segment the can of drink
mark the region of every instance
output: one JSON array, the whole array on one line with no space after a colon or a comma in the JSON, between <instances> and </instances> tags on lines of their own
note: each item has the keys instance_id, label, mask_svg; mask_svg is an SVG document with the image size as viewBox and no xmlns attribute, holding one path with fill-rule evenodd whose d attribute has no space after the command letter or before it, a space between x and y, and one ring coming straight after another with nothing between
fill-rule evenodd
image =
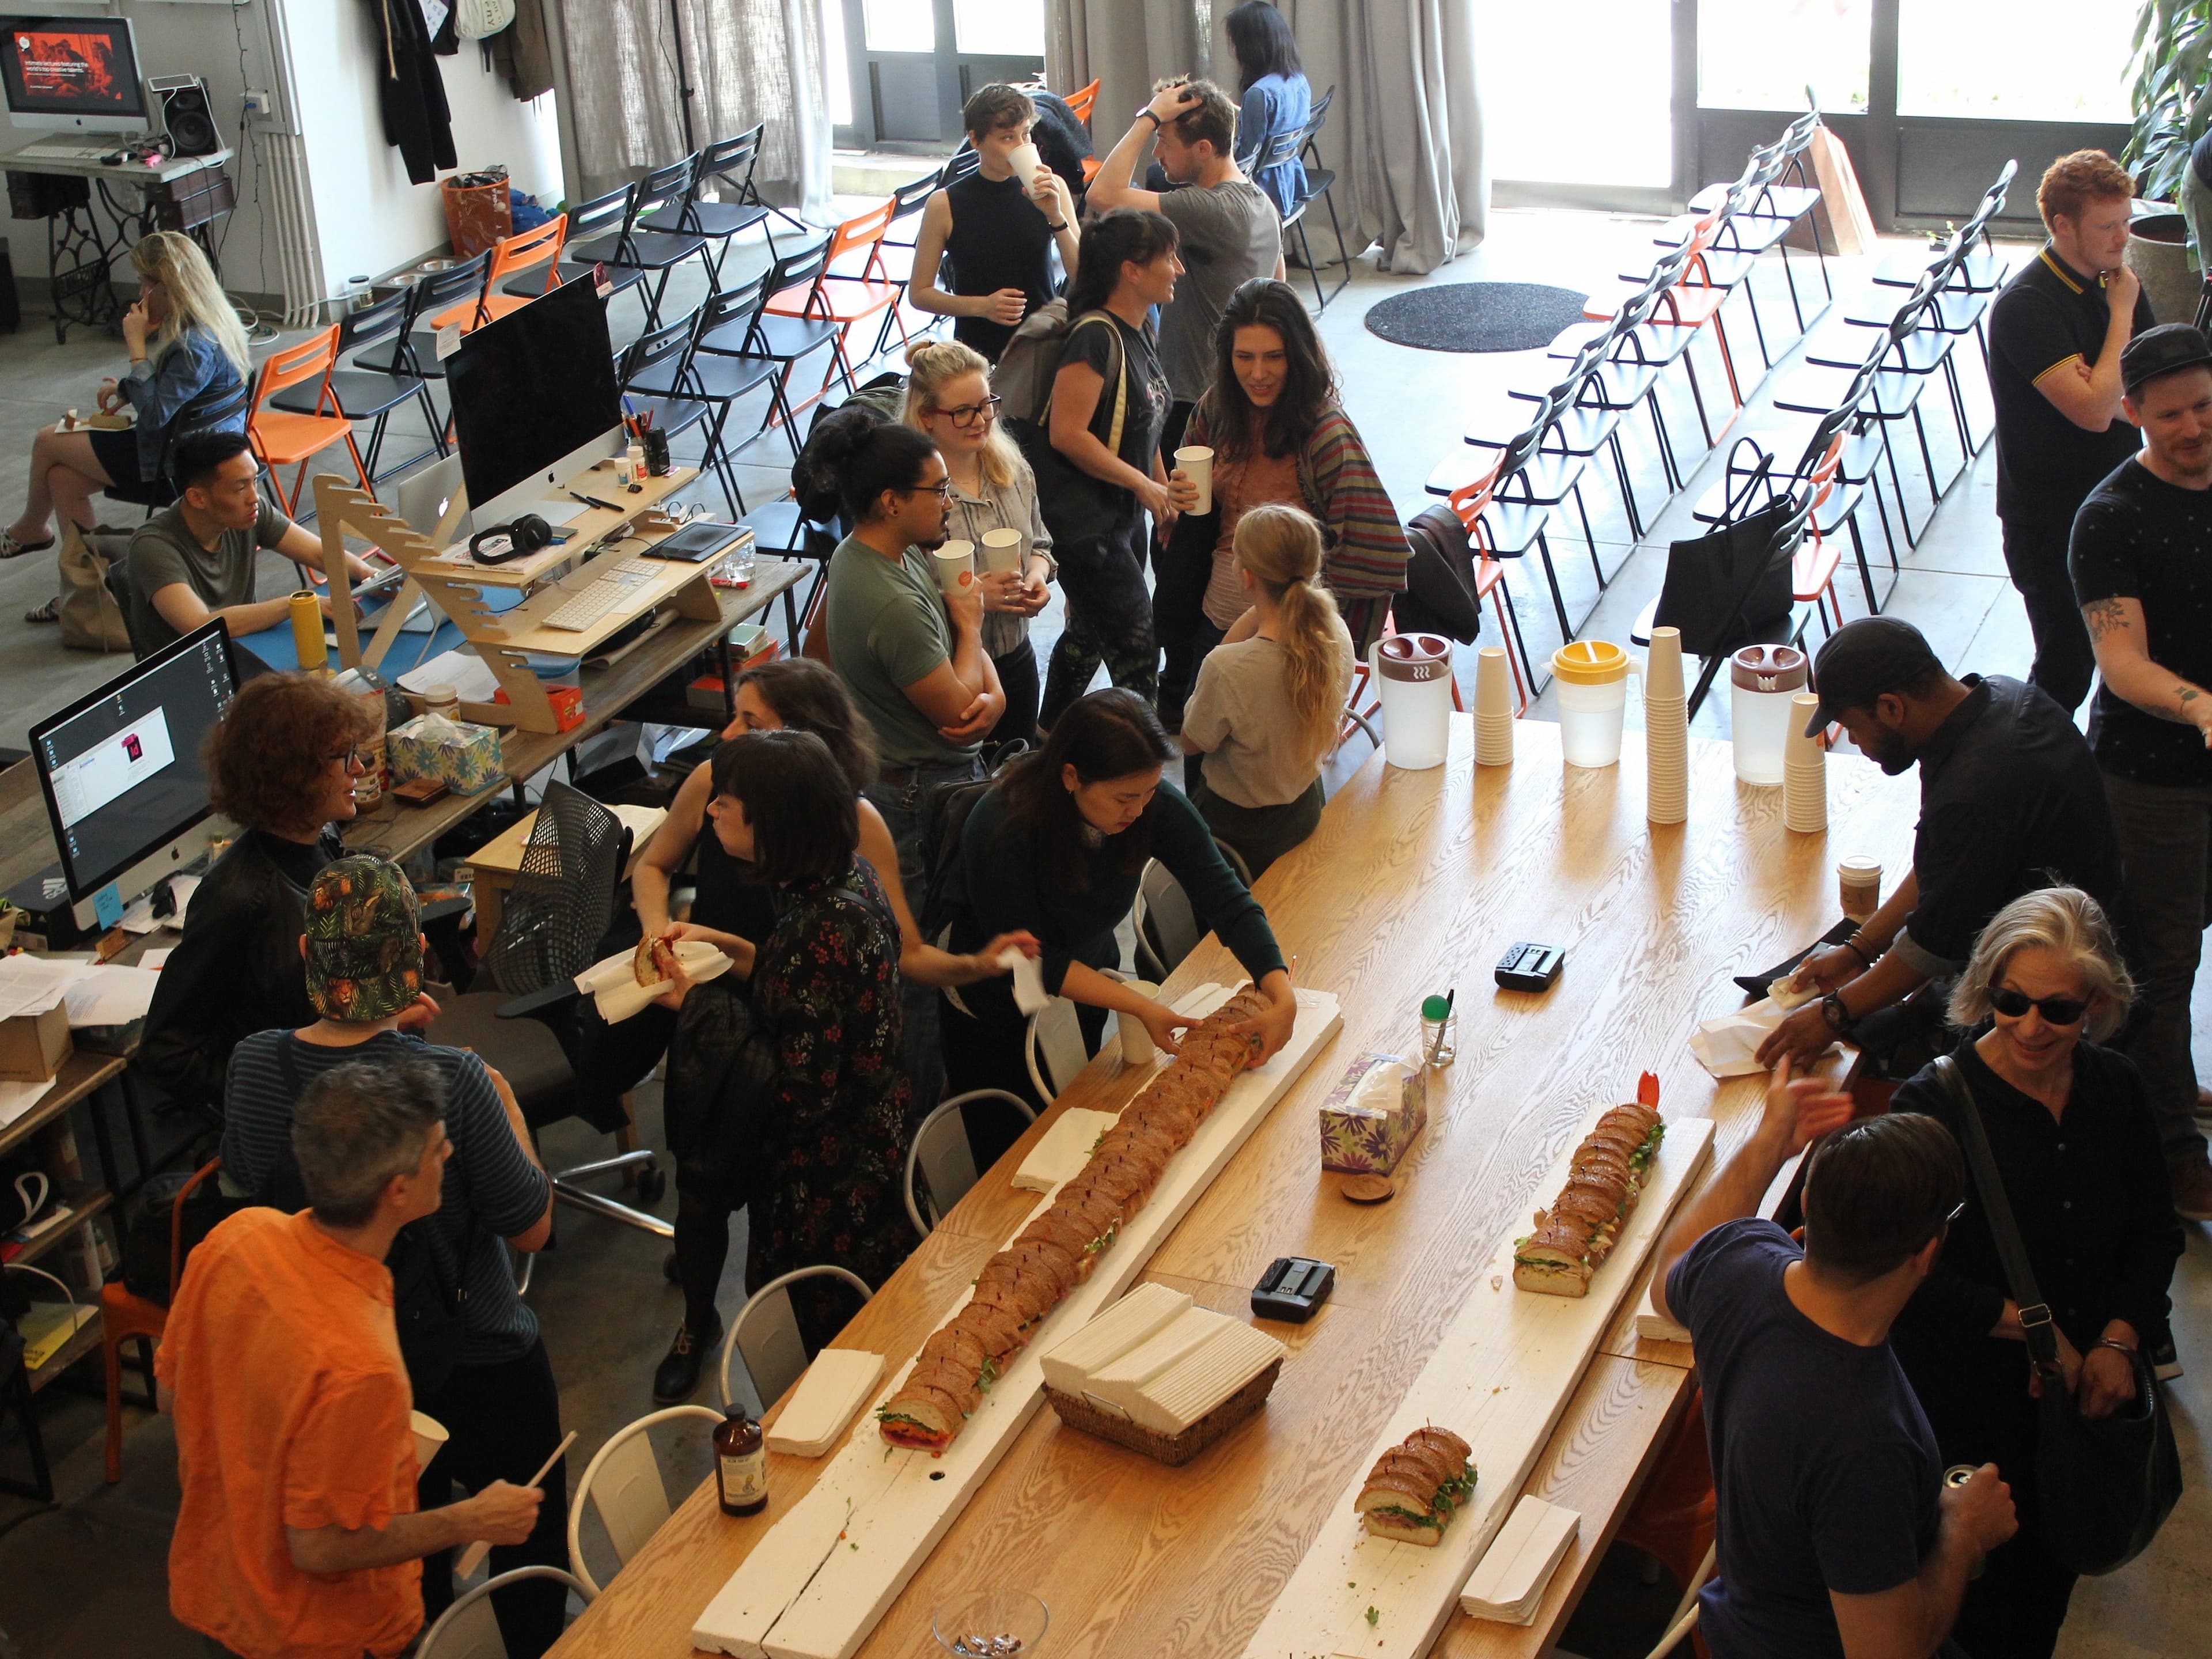
<instances>
[{"instance_id":1,"label":"can of drink","mask_svg":"<svg viewBox=\"0 0 2212 1659\"><path fill-rule=\"evenodd\" d=\"M1961 1487L1969 1481L1976 1471L1975 1466L1961 1464L1949 1467L1944 1471L1942 1478L1944 1486L1948 1488Z\"/></svg>"}]
</instances>

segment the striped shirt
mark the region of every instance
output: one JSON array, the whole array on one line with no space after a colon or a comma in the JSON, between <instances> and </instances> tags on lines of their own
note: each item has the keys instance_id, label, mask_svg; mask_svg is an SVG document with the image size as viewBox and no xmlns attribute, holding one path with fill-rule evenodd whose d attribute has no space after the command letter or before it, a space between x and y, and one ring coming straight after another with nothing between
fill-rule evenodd
<instances>
[{"instance_id":1,"label":"striped shirt","mask_svg":"<svg viewBox=\"0 0 2212 1659\"><path fill-rule=\"evenodd\" d=\"M444 1172L441 1207L433 1218L441 1269L449 1275L465 1252L464 1333L459 1363L465 1367L504 1364L526 1356L538 1340L536 1316L516 1292L505 1237L524 1233L543 1216L550 1192L549 1177L521 1149L483 1061L471 1051L426 1043L414 1036L386 1030L349 1048L306 1042L287 1030L251 1035L237 1043L229 1062L221 1154L226 1186L246 1194L258 1192L289 1134L294 1103L279 1045L288 1045L301 1088L337 1065L412 1053L433 1061L445 1079L447 1132L454 1149Z\"/></svg>"}]
</instances>

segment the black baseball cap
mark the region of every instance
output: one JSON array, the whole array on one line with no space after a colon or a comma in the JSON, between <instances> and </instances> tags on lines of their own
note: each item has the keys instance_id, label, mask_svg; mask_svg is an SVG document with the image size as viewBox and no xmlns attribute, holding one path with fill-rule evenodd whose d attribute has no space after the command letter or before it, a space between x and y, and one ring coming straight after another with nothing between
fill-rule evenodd
<instances>
[{"instance_id":1,"label":"black baseball cap","mask_svg":"<svg viewBox=\"0 0 2212 1659\"><path fill-rule=\"evenodd\" d=\"M2133 398L2146 384L2167 374L2198 365L2212 365L2212 344L2204 333L2191 325L2175 323L2155 325L2133 338L2122 351L2120 361L2124 391Z\"/></svg>"},{"instance_id":2,"label":"black baseball cap","mask_svg":"<svg viewBox=\"0 0 2212 1659\"><path fill-rule=\"evenodd\" d=\"M1804 736L1814 737L1849 708L1870 708L1880 696L1914 684L1942 665L1917 627L1897 618L1877 616L1856 619L1836 629L1820 648L1814 661L1814 681L1820 704L1804 728Z\"/></svg>"}]
</instances>

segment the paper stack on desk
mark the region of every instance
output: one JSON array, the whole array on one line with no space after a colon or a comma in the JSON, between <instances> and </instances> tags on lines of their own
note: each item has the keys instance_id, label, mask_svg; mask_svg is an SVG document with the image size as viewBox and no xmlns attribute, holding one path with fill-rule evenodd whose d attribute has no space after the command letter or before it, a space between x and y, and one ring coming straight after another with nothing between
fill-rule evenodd
<instances>
[{"instance_id":1,"label":"paper stack on desk","mask_svg":"<svg viewBox=\"0 0 2212 1659\"><path fill-rule=\"evenodd\" d=\"M1243 1322L1192 1304L1188 1295L1147 1284L1041 1357L1047 1385L1081 1398L1097 1409L1166 1436L1180 1434L1288 1352L1281 1341Z\"/></svg>"},{"instance_id":2,"label":"paper stack on desk","mask_svg":"<svg viewBox=\"0 0 2212 1659\"><path fill-rule=\"evenodd\" d=\"M807 1369L765 1437L768 1449L777 1453L818 1458L842 1442L846 1428L875 1389L885 1366L883 1354L833 1347L822 1350Z\"/></svg>"},{"instance_id":3,"label":"paper stack on desk","mask_svg":"<svg viewBox=\"0 0 2212 1659\"><path fill-rule=\"evenodd\" d=\"M1082 1171L1098 1138L1118 1121L1118 1114L1080 1109L1069 1109L1050 1127L1014 1173L1011 1184L1021 1189L1048 1193Z\"/></svg>"},{"instance_id":4,"label":"paper stack on desk","mask_svg":"<svg viewBox=\"0 0 2212 1659\"><path fill-rule=\"evenodd\" d=\"M1461 1596L1461 1608L1471 1617L1522 1626L1532 1623L1550 1580L1578 1533L1579 1513L1524 1494L1476 1567Z\"/></svg>"}]
</instances>

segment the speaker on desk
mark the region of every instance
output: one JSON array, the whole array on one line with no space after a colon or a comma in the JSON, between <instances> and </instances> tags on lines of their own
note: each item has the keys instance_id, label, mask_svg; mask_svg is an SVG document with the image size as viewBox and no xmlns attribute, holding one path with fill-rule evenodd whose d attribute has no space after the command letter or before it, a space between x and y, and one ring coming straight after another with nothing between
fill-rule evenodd
<instances>
[{"instance_id":1,"label":"speaker on desk","mask_svg":"<svg viewBox=\"0 0 2212 1659\"><path fill-rule=\"evenodd\" d=\"M180 159L211 155L222 149L204 79L196 76L159 77L148 82L159 104L162 127L168 138L171 153Z\"/></svg>"}]
</instances>

